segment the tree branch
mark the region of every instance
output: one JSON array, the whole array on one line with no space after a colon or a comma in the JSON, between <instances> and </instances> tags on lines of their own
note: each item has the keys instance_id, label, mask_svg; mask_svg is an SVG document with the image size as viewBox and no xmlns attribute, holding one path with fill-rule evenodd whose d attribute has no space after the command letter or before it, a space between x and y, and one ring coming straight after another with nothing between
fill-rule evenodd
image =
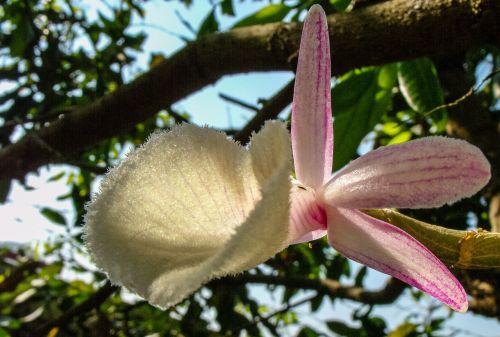
<instances>
[{"instance_id":1,"label":"tree branch","mask_svg":"<svg viewBox=\"0 0 500 337\"><path fill-rule=\"evenodd\" d=\"M244 285L250 283L260 283L270 285L277 285L305 290L316 290L318 293L341 299L347 299L367 304L391 304L399 297L407 286L406 284L394 278L390 278L382 289L374 291L367 290L362 287L342 285L339 281L331 279L310 279L305 277L293 276L280 276L257 274L250 274L246 273L232 277L228 277L213 281L209 285L213 283L222 283L227 286Z\"/></svg>"},{"instance_id":2,"label":"tree branch","mask_svg":"<svg viewBox=\"0 0 500 337\"><path fill-rule=\"evenodd\" d=\"M235 135L234 139L242 143L248 143L252 133L258 131L265 121L271 119L275 119L281 111L282 111L292 102L294 83L294 79L287 84L267 102L264 105L252 119Z\"/></svg>"},{"instance_id":3,"label":"tree branch","mask_svg":"<svg viewBox=\"0 0 500 337\"><path fill-rule=\"evenodd\" d=\"M219 79L224 75L254 71L293 70L300 36L301 27L296 24L278 23L232 30L226 33L210 35L198 39L140 77L110 94L59 119L35 134L28 134L16 143L0 150L0 179L22 178L25 174L45 164L65 161L84 149L114 135L125 132L137 123L153 115L163 108ZM347 14L336 14L329 17L330 35L332 46L333 71L338 74L356 67L380 64L427 55L436 56L462 52L479 43L500 43L500 3L496 0L393 0L356 10Z\"/></svg>"},{"instance_id":4,"label":"tree branch","mask_svg":"<svg viewBox=\"0 0 500 337\"><path fill-rule=\"evenodd\" d=\"M30 336L44 336L54 327L63 327L71 322L72 319L78 316L95 308L97 308L109 298L119 287L112 285L109 281L96 292L86 300L76 306L71 308L65 312L60 316L46 323L39 326L34 333L27 335Z\"/></svg>"}]
</instances>

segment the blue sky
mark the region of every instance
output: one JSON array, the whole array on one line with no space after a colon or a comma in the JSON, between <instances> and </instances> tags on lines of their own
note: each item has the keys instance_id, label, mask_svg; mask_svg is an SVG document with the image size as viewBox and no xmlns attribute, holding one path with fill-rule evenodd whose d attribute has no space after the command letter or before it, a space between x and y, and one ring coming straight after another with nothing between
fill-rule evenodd
<instances>
[{"instance_id":1,"label":"blue sky","mask_svg":"<svg viewBox=\"0 0 500 337\"><path fill-rule=\"evenodd\" d=\"M74 215L69 201L55 201L56 197L67 192L67 187L64 180L47 183L49 177L68 167L52 165L48 168L41 169L39 175L29 175L27 183L36 188L32 191L26 191L16 183L13 188L8 203L0 207L0 241L32 242L45 239L52 233L64 233L64 228L49 223L39 212L40 207L47 206L60 210L67 218L68 222L72 223ZM251 112L224 101L218 97L218 93L225 93L251 103L256 103L258 99L270 97L294 76L291 72L245 74L227 77L175 104L175 110L190 112L194 123L219 128L240 127L253 116ZM144 21L137 19L132 30L145 30L149 35L144 47L145 52L139 56L139 67L146 70L150 52L160 52L168 56L183 46L184 42L163 30L153 27L160 26L169 31L192 37L188 29L182 25L175 14L175 9L196 28L211 9L209 2L197 2L189 9L176 1L151 1L146 4L146 17ZM471 314L461 315L456 314L447 324L451 327L461 328L475 333L479 336L500 337L500 323ZM301 316L307 323L316 327L321 326L326 319L349 319L352 308L358 306L353 302L345 301L332 305L328 304L323 306L319 314L311 315L307 312L307 306L300 308ZM391 327L401 322L416 304L407 296L403 296L395 305L378 307L375 312L387 318ZM264 6L263 2L248 1L242 2L237 1L236 8L238 19ZM368 280L369 288L375 289L382 285L387 276L370 270ZM86 11L94 16L98 8L106 14L106 8L99 1L86 2ZM272 297L267 298L261 286L254 286L251 293L260 298L264 295L265 301L272 307L277 307ZM229 27L236 19L220 16L223 20L222 29ZM456 334L457 337L474 336L474 334ZM0 83L0 90L6 90L6 83ZM448 313L447 309L443 308L439 310L444 316Z\"/></svg>"}]
</instances>

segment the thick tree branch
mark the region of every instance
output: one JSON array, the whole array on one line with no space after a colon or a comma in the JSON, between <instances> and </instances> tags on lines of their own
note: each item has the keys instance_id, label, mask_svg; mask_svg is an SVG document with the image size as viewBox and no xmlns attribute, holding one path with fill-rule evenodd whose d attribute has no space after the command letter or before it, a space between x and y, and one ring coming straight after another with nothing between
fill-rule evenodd
<instances>
[{"instance_id":1,"label":"thick tree branch","mask_svg":"<svg viewBox=\"0 0 500 337\"><path fill-rule=\"evenodd\" d=\"M161 109L219 79L224 75L254 71L292 70L301 30L299 25L280 23L239 29L225 33L207 36L191 43L168 59L127 85L87 106L78 109L39 131L25 136L19 142L0 150L0 179L23 178L25 174L47 163L64 162L83 149L111 136L127 131L135 124L153 115ZM428 55L438 56L461 52L479 43L488 43L500 44L500 3L496 0L393 0L359 9L347 14L337 14L329 17L334 73L341 73L356 67L379 64Z\"/></svg>"},{"instance_id":2,"label":"thick tree branch","mask_svg":"<svg viewBox=\"0 0 500 337\"><path fill-rule=\"evenodd\" d=\"M213 283L222 283L229 286L242 285L250 283L259 283L271 285L277 285L306 290L315 290L324 295L342 299L347 299L367 304L391 304L399 297L407 286L406 284L394 278L390 278L381 290L370 291L362 287L342 285L339 281L331 279L310 279L305 277L293 276L280 276L245 273L234 277L228 277L210 282Z\"/></svg>"}]
</instances>

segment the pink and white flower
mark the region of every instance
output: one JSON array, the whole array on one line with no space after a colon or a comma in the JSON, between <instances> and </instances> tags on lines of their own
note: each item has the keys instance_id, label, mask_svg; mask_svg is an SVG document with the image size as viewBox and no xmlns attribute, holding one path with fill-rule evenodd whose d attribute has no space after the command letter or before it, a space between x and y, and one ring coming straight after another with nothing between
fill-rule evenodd
<instances>
[{"instance_id":1,"label":"pink and white flower","mask_svg":"<svg viewBox=\"0 0 500 337\"><path fill-rule=\"evenodd\" d=\"M291 145L289 133L282 122L268 122L246 148L228 139L225 134L210 129L184 124L169 131L156 133L140 148L132 153L117 167L111 170L101 184L100 191L87 207L85 240L94 261L114 283L124 285L158 307L166 307L176 304L211 279L240 272L256 266L291 244L312 240L328 234L329 243L345 256L400 279L430 294L459 312L467 309L467 297L461 285L443 264L425 247L402 230L362 213L357 209L392 207L412 208L437 207L474 194L486 184L490 176L489 163L478 149L463 141L439 137L431 137L375 150L353 161L331 177L333 154L333 133L330 103L330 64L328 28L323 10L318 6L312 6L304 25L297 72L293 107ZM292 149L296 176L290 179Z\"/></svg>"},{"instance_id":2,"label":"pink and white flower","mask_svg":"<svg viewBox=\"0 0 500 337\"><path fill-rule=\"evenodd\" d=\"M464 141L441 137L429 137L401 144L379 148L353 161L331 177L330 173L333 161L333 133L330 100L330 52L328 29L325 15L320 6L312 6L303 28L295 85L292 118L292 144L296 178L293 183L292 194L290 241L294 243L312 240L327 234L330 245L347 257L382 272L393 276L428 293L458 311L465 311L467 307L467 297L463 288L442 262L425 247L404 231L386 222L371 217L358 210L365 208L419 208L438 207L474 194L487 183L490 177L490 165L480 150Z\"/></svg>"}]
</instances>

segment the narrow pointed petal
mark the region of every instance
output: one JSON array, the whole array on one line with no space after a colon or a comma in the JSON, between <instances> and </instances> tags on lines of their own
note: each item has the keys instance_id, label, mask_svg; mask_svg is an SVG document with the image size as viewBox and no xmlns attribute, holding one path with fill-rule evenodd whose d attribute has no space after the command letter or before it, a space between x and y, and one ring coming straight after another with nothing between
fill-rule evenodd
<instances>
[{"instance_id":1,"label":"narrow pointed petal","mask_svg":"<svg viewBox=\"0 0 500 337\"><path fill-rule=\"evenodd\" d=\"M289 199L291 159L289 135L282 123L267 123L248 150L227 139L226 135L210 129L186 125L176 127L169 132L157 133L142 147L131 154L103 180L100 192L88 207L85 240L94 262L108 275L112 282L123 285L159 307L168 307L180 301L210 279L228 273L236 273L258 264L273 255L287 244L288 233Z\"/></svg>"},{"instance_id":2,"label":"narrow pointed petal","mask_svg":"<svg viewBox=\"0 0 500 337\"><path fill-rule=\"evenodd\" d=\"M294 244L311 241L323 237L326 233L326 213L324 209L316 200L316 194L314 190L301 184L298 180L293 180L292 182L289 238L290 244Z\"/></svg>"},{"instance_id":3,"label":"narrow pointed petal","mask_svg":"<svg viewBox=\"0 0 500 337\"><path fill-rule=\"evenodd\" d=\"M295 81L292 115L292 124L291 129L293 153L296 176L302 183L315 189L321 186L331 175L333 155L333 132L330 91L330 51L328 29L325 13L319 5L313 5L310 10L304 23L299 53L299 57Z\"/></svg>"},{"instance_id":4,"label":"narrow pointed petal","mask_svg":"<svg viewBox=\"0 0 500 337\"><path fill-rule=\"evenodd\" d=\"M355 208L418 208L439 207L447 203L449 204L477 193L490 179L490 164L480 150L466 141L442 137L427 137L401 144L379 148L353 161L335 175L324 187L321 193L326 203L340 207Z\"/></svg>"},{"instance_id":5,"label":"narrow pointed petal","mask_svg":"<svg viewBox=\"0 0 500 337\"><path fill-rule=\"evenodd\" d=\"M424 246L408 234L395 226L369 216L357 210L327 207L328 219L328 237L330 245L347 257L372 268L395 277L423 291L441 301L457 311L464 312L468 308L467 296L459 281L455 278L443 263Z\"/></svg>"}]
</instances>

